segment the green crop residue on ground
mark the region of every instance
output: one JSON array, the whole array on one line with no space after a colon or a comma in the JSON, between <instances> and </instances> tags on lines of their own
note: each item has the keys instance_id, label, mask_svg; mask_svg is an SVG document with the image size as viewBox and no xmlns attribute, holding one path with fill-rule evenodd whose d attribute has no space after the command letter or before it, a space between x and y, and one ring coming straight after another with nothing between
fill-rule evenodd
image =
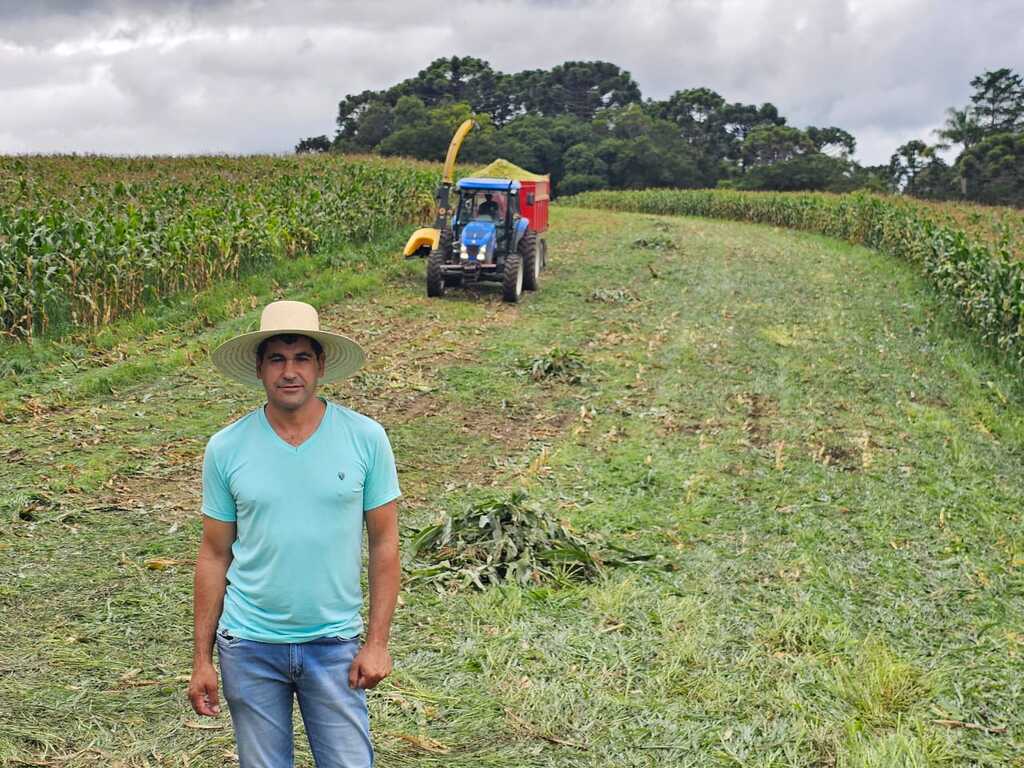
<instances>
[{"instance_id":1,"label":"green crop residue on ground","mask_svg":"<svg viewBox=\"0 0 1024 768\"><path fill-rule=\"evenodd\" d=\"M1019 706L1024 650L1024 407L1015 377L986 354L910 265L815 235L727 222L560 208L552 212L549 267L540 292L508 306L493 285L426 299L421 261L401 261L402 232L353 250L312 255L200 294L188 308L167 302L92 336L33 343L6 365L0 385L0 671L0 763L65 766L219 766L231 763L233 744L228 718L199 722L184 696L191 655L191 565L199 538L200 455L210 433L258 404L258 394L221 378L207 361L214 344L255 324L262 303L284 297L316 301L325 325L355 337L368 351L368 365L352 380L328 387L329 395L382 421L392 437L405 494L402 508L406 571L426 568L410 547L413 531L519 489L580 540L640 556L603 564L596 580L554 580L455 590L452 580L424 579L406 584L394 626L395 673L369 696L373 728L381 766L888 766L1024 766L1024 719ZM298 764L313 765L300 737Z\"/></svg>"}]
</instances>

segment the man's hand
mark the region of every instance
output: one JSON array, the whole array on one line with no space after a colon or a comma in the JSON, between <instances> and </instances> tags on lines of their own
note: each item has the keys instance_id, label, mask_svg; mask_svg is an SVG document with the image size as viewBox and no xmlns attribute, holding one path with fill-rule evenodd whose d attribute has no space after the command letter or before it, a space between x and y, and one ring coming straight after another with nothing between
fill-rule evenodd
<instances>
[{"instance_id":1,"label":"man's hand","mask_svg":"<svg viewBox=\"0 0 1024 768\"><path fill-rule=\"evenodd\" d=\"M211 663L194 667L188 691L188 695L192 706L196 713L202 716L214 717L220 714L218 691L218 681L217 672Z\"/></svg>"},{"instance_id":2,"label":"man's hand","mask_svg":"<svg viewBox=\"0 0 1024 768\"><path fill-rule=\"evenodd\" d=\"M374 687L392 671L392 659L385 645L364 645L357 654L350 667L349 684L351 688L360 689L370 689Z\"/></svg>"}]
</instances>

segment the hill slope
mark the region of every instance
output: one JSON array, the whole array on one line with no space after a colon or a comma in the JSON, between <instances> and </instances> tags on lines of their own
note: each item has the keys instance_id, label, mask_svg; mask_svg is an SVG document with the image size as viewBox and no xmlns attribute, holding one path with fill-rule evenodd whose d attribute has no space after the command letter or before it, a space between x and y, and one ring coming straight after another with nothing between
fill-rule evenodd
<instances>
[{"instance_id":1,"label":"hill slope","mask_svg":"<svg viewBox=\"0 0 1024 768\"><path fill-rule=\"evenodd\" d=\"M27 347L0 387L5 426L0 438L0 641L0 758L56 765L221 765L233 745L227 722L196 724L183 695L190 664L190 565L198 540L199 462L209 433L261 402L257 394L223 380L208 363L208 349L253 322L259 305L274 297L308 299L322 306L324 322L364 343L370 362L359 376L326 392L383 422L393 438L404 491L404 534L492 488L525 487L578 530L653 558L640 566L611 568L599 583L439 595L428 585L407 585L395 625L396 672L370 698L381 765L499 766L794 765L1006 765L1024 759L1018 698L1021 675L1024 412L1011 377L976 351L912 269L876 253L809 235L741 224L564 209L553 211L549 269L541 292L509 307L492 286L425 299L421 263L398 261L400 237L352 253L303 259L108 329L93 343ZM581 381L528 375L568 359L582 363Z\"/></svg>"}]
</instances>

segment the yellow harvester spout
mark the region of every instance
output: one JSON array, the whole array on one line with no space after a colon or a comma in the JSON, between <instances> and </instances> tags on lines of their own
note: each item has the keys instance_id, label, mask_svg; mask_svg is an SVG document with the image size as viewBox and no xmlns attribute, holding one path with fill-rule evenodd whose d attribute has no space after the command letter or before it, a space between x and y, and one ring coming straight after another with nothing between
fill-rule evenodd
<instances>
[{"instance_id":1,"label":"yellow harvester spout","mask_svg":"<svg viewBox=\"0 0 1024 768\"><path fill-rule=\"evenodd\" d=\"M412 234L407 243L403 252L405 257L411 257L424 254L420 249L425 249L426 253L438 247L440 237L440 233L437 228L419 228Z\"/></svg>"},{"instance_id":2,"label":"yellow harvester spout","mask_svg":"<svg viewBox=\"0 0 1024 768\"><path fill-rule=\"evenodd\" d=\"M408 258L415 256L426 256L439 245L441 229L449 230L451 226L451 210L449 210L449 195L454 179L454 168L459 151L466 136L476 124L474 120L468 118L457 129L449 145L443 170L442 180L436 194L436 219L433 227L417 229L407 242L403 255Z\"/></svg>"},{"instance_id":3,"label":"yellow harvester spout","mask_svg":"<svg viewBox=\"0 0 1024 768\"><path fill-rule=\"evenodd\" d=\"M442 183L449 185L453 183L454 168L457 156L465 137L476 124L472 119L467 119L458 128L451 141L447 153L442 178Z\"/></svg>"}]
</instances>

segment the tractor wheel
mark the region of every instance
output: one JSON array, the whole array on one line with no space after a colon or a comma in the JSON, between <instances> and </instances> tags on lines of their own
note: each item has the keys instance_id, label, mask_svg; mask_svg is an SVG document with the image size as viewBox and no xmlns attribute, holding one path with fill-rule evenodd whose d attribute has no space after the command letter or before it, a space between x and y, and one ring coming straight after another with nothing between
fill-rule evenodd
<instances>
[{"instance_id":1,"label":"tractor wheel","mask_svg":"<svg viewBox=\"0 0 1024 768\"><path fill-rule=\"evenodd\" d=\"M445 259L445 251L438 249L431 251L427 261L426 277L427 293L428 297L439 297L444 295L445 291L445 279L443 270L443 266Z\"/></svg>"},{"instance_id":2,"label":"tractor wheel","mask_svg":"<svg viewBox=\"0 0 1024 768\"><path fill-rule=\"evenodd\" d=\"M510 303L517 303L522 296L524 281L524 266L519 253L512 253L505 258L502 282L503 300Z\"/></svg>"},{"instance_id":3,"label":"tractor wheel","mask_svg":"<svg viewBox=\"0 0 1024 768\"><path fill-rule=\"evenodd\" d=\"M441 231L439 237L439 242L438 247L443 253L447 254L450 252L453 239L453 232L447 229Z\"/></svg>"},{"instance_id":4,"label":"tractor wheel","mask_svg":"<svg viewBox=\"0 0 1024 768\"><path fill-rule=\"evenodd\" d=\"M518 251L522 261L524 274L523 285L526 290L535 291L539 289L539 278L541 267L541 257L538 247L536 234L532 232L526 232L519 242Z\"/></svg>"}]
</instances>

